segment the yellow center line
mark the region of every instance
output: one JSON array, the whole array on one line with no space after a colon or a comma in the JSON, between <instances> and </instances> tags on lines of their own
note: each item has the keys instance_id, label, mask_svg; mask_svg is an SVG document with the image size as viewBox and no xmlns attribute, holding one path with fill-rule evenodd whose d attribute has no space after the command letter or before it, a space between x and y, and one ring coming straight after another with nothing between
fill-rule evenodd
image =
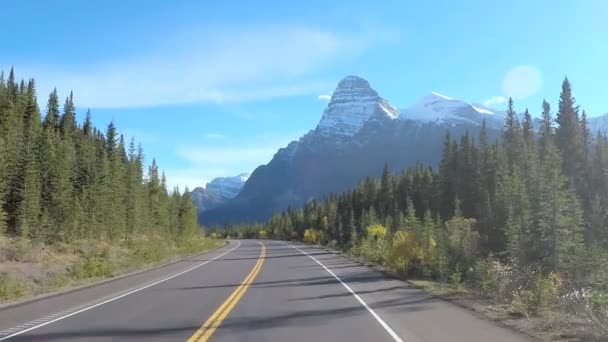
<instances>
[{"instance_id":1,"label":"yellow center line","mask_svg":"<svg viewBox=\"0 0 608 342\"><path fill-rule=\"evenodd\" d=\"M253 281L261 269L266 252L266 248L262 243L258 242L262 247L260 255L254 267L243 281L209 318L187 341L188 342L206 342L240 300L249 286Z\"/></svg>"}]
</instances>

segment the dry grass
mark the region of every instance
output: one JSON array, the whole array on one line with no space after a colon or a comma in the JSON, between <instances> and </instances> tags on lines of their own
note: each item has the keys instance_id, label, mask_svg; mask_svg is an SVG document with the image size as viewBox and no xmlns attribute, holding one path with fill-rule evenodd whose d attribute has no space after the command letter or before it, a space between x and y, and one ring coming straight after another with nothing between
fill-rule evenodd
<instances>
[{"instance_id":1,"label":"dry grass","mask_svg":"<svg viewBox=\"0 0 608 342\"><path fill-rule=\"evenodd\" d=\"M576 342L580 341L599 342L608 342L608 336L590 320L581 315L569 314L557 308L548 308L541 310L534 315L527 316L522 314L519 309L512 304L494 304L491 299L483 299L473 292L461 287L456 287L452 285L426 280L409 280L413 285L424 290L433 295L447 300L480 314L481 316L505 326L515 329L540 341L563 341Z\"/></svg>"},{"instance_id":2,"label":"dry grass","mask_svg":"<svg viewBox=\"0 0 608 342\"><path fill-rule=\"evenodd\" d=\"M0 236L0 303L29 297L44 293L92 282L126 273L157 264L170 261L216 247L222 244L221 240L198 238L178 244L159 239L146 239L129 243L110 243L95 241L77 241L69 244L58 243L51 246L22 239L13 239Z\"/></svg>"}]
</instances>

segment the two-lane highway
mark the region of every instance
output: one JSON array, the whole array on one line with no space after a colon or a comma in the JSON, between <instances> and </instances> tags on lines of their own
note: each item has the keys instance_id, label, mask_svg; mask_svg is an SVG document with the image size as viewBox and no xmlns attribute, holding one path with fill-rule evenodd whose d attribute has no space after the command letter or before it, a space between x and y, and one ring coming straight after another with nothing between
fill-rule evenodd
<instances>
[{"instance_id":1,"label":"two-lane highway","mask_svg":"<svg viewBox=\"0 0 608 342\"><path fill-rule=\"evenodd\" d=\"M341 256L314 247L277 241L243 241L232 241L221 249L166 267L101 285L49 298L0 311L0 341L219 341L307 341L387 341L491 341L504 342L527 341L525 337L476 317L469 312L446 302L432 298L420 290L410 288L404 282L388 278L384 275Z\"/></svg>"}]
</instances>

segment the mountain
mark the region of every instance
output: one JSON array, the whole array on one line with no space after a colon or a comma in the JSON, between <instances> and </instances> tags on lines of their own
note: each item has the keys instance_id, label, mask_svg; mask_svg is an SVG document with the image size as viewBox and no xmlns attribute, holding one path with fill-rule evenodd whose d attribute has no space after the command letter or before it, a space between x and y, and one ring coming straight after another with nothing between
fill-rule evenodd
<instances>
[{"instance_id":1,"label":"mountain","mask_svg":"<svg viewBox=\"0 0 608 342\"><path fill-rule=\"evenodd\" d=\"M599 131L605 134L608 133L608 113L605 114L600 116L599 116L588 118L588 126L592 136L593 136L594 138L598 131Z\"/></svg>"},{"instance_id":2,"label":"mountain","mask_svg":"<svg viewBox=\"0 0 608 342\"><path fill-rule=\"evenodd\" d=\"M479 104L470 104L463 101L454 99L438 93L432 92L410 107L402 110L401 119L417 121L427 123L432 123L436 125L456 125L460 124L478 126L484 119L488 127L498 128L504 123L504 112L498 111Z\"/></svg>"},{"instance_id":3,"label":"mountain","mask_svg":"<svg viewBox=\"0 0 608 342\"><path fill-rule=\"evenodd\" d=\"M270 162L255 169L238 195L224 204L207 211L200 219L203 224L233 223L247 221L259 221L267 219L273 212L300 205L309 200L351 188L367 176L379 176L385 162L395 171L418 163L434 166L438 165L446 132L449 130L453 137L458 139L468 131L476 139L482 123L486 121L490 140L497 138L505 113L433 93L425 96L409 108L399 110L378 94L365 79L355 76L348 76L339 82L317 126L299 139L278 150Z\"/></svg>"},{"instance_id":4,"label":"mountain","mask_svg":"<svg viewBox=\"0 0 608 342\"><path fill-rule=\"evenodd\" d=\"M201 213L219 206L227 202L238 195L249 176L249 173L243 173L236 176L230 177L224 177L216 178L207 184L205 188L201 187L195 188L191 193L191 194L200 217Z\"/></svg>"}]
</instances>

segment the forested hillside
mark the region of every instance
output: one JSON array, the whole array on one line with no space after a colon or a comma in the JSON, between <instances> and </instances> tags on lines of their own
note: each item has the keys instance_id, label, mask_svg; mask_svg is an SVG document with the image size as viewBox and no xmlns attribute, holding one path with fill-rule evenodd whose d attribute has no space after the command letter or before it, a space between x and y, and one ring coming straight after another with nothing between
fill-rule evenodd
<instances>
[{"instance_id":1,"label":"forested hillside","mask_svg":"<svg viewBox=\"0 0 608 342\"><path fill-rule=\"evenodd\" d=\"M164 174L160 173L154 159L144 176L144 151L132 140L127 143L112 122L102 131L92 126L90 112L82 123L77 123L73 95L69 94L61 107L56 89L49 96L44 114L38 108L35 80L17 81L12 69L7 77L0 73L0 301L46 292L91 278L109 277L130 270L195 252L217 245L217 241L203 239L199 232L194 205L188 190L182 196L178 189L168 193Z\"/></svg>"},{"instance_id":2,"label":"forested hillside","mask_svg":"<svg viewBox=\"0 0 608 342\"><path fill-rule=\"evenodd\" d=\"M141 145L136 146L134 140L126 143L123 136L119 136L113 122L109 124L104 132L92 126L90 112L82 124L77 123L72 93L67 97L61 109L56 89L49 96L43 116L38 108L35 80L17 81L12 69L5 80L3 73L0 79L0 225L2 233L15 237L25 237L50 243L88 238L111 240L129 240L142 234L159 235L175 238L191 235L197 231L195 208L187 190L183 196L176 190L169 196L164 177L153 160L146 177L143 170L144 154Z\"/></svg>"},{"instance_id":3,"label":"forested hillside","mask_svg":"<svg viewBox=\"0 0 608 342\"><path fill-rule=\"evenodd\" d=\"M369 178L351 191L333 195L322 201L311 201L300 209L290 209L274 216L264 225L235 227L229 234L268 236L284 239L299 239L316 243L338 245L354 254L409 275L425 276L455 284L463 284L500 304L509 303L515 311L529 316L554 311L583 316L602 334L608 334L608 140L605 134L588 132L586 113L580 110L573 97L570 82L566 79L563 84L555 117L547 101L542 104L542 122L538 130L533 129L528 110L521 123L510 100L500 142L489 142L484 128L478 136L465 135L458 142L446 133L441 163L438 171L421 165L393 175L387 166L380 180ZM565 325L565 329L579 329Z\"/></svg>"}]
</instances>

